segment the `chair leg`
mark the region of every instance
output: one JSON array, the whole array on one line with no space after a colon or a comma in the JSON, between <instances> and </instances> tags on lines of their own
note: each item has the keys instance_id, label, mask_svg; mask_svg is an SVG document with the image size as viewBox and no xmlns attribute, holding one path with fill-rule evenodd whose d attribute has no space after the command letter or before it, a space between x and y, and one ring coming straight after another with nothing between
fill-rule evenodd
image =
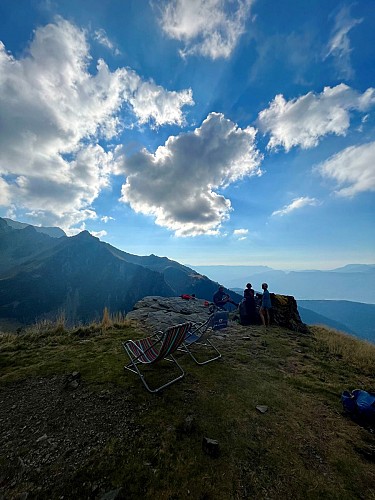
<instances>
[{"instance_id":1,"label":"chair leg","mask_svg":"<svg viewBox=\"0 0 375 500\"><path fill-rule=\"evenodd\" d=\"M198 360L191 351L188 346L184 345L183 347L184 347L185 352L187 352L197 365L204 365L221 358L222 356L221 354L214 344L208 339L206 339L204 343L201 343L197 342L193 344L190 345L195 346L193 345L202 346L207 346L207 344L214 349L217 354L217 356L215 356L205 361L198 361Z\"/></svg>"},{"instance_id":2,"label":"chair leg","mask_svg":"<svg viewBox=\"0 0 375 500\"><path fill-rule=\"evenodd\" d=\"M155 389L151 389L146 380L144 376L138 368L138 364L144 364L142 363L136 363L132 358L128 351L126 351L130 359L130 363L124 366L124 368L138 375L146 389L151 393L156 393L177 381L181 379L186 375L182 367L172 355L169 355L169 358L163 358L174 363L178 368L180 372L180 375Z\"/></svg>"}]
</instances>

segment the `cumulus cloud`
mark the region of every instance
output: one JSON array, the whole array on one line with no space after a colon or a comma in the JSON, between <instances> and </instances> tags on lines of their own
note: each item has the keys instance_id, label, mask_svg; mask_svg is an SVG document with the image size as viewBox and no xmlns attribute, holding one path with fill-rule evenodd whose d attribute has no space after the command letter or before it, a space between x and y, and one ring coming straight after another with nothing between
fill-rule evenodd
<instances>
[{"instance_id":1,"label":"cumulus cloud","mask_svg":"<svg viewBox=\"0 0 375 500\"><path fill-rule=\"evenodd\" d=\"M348 79L353 77L353 68L352 70L350 55L352 50L350 44L349 34L350 30L363 21L363 19L356 19L351 17L350 12L351 6L344 5L337 14L335 18L334 27L323 58L325 59L331 56L335 60L339 76Z\"/></svg>"},{"instance_id":2,"label":"cumulus cloud","mask_svg":"<svg viewBox=\"0 0 375 500\"><path fill-rule=\"evenodd\" d=\"M89 72L90 55L87 33L64 19L58 17L55 22L37 29L25 55L16 60L0 41L0 178L1 188L0 205L10 205L27 211L41 223L60 226L65 229L93 216L91 205L102 189L108 186L111 173L116 170L116 162L111 150L104 146L105 142L118 134L122 127L120 116L125 104L134 120L143 123L150 122L156 126L170 123L183 124L182 106L193 103L191 91L169 92L151 81L144 82L131 68L120 68L112 73L102 59L98 61L95 75Z\"/></svg>"},{"instance_id":3,"label":"cumulus cloud","mask_svg":"<svg viewBox=\"0 0 375 500\"><path fill-rule=\"evenodd\" d=\"M177 236L194 236L202 234L218 234L221 223L228 218L231 210L231 201L217 192L218 188L222 188L243 177L261 174L260 165L262 156L255 146L256 131L252 126L242 129L219 113L210 113L199 128L187 133L171 137L152 154L145 149L127 159L123 157L123 168L127 178L122 188L122 201L129 204L136 212L154 216L157 224L174 231Z\"/></svg>"},{"instance_id":4,"label":"cumulus cloud","mask_svg":"<svg viewBox=\"0 0 375 500\"><path fill-rule=\"evenodd\" d=\"M161 27L170 38L181 41L185 47L179 51L182 57L198 54L212 59L227 58L231 55L240 37L245 29L245 23L248 17L253 0L169 0L161 9Z\"/></svg>"},{"instance_id":5,"label":"cumulus cloud","mask_svg":"<svg viewBox=\"0 0 375 500\"><path fill-rule=\"evenodd\" d=\"M293 211L300 209L306 206L314 206L318 204L317 200L314 198L304 197L300 197L295 199L288 205L285 205L282 209L272 212L272 216L283 216L288 214L292 212Z\"/></svg>"},{"instance_id":6,"label":"cumulus cloud","mask_svg":"<svg viewBox=\"0 0 375 500\"><path fill-rule=\"evenodd\" d=\"M375 191L375 165L374 161L375 155L375 141L357 146L351 146L334 155L324 162L319 165L316 170L324 177L335 181L338 187L336 194L343 197L352 197L362 192L369 191Z\"/></svg>"},{"instance_id":7,"label":"cumulus cloud","mask_svg":"<svg viewBox=\"0 0 375 500\"><path fill-rule=\"evenodd\" d=\"M271 138L268 143L268 148L272 149L281 146L287 151L296 146L306 149L316 146L321 138L328 134L345 135L350 125L350 111L367 112L375 103L375 88L369 88L362 94L342 83L334 87L325 87L322 93L318 94L311 92L303 96L286 101L282 94L277 95L267 108L259 112L257 124L262 132L270 134Z\"/></svg>"}]
</instances>

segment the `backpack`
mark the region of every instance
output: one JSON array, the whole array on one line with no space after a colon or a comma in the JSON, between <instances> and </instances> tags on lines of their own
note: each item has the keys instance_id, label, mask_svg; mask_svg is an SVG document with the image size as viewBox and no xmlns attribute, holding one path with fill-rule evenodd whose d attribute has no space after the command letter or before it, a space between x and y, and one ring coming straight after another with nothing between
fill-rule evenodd
<instances>
[{"instance_id":1,"label":"backpack","mask_svg":"<svg viewBox=\"0 0 375 500\"><path fill-rule=\"evenodd\" d=\"M218 311L213 314L212 323L212 329L215 330L219 330L227 327L228 325L229 313L226 311Z\"/></svg>"},{"instance_id":2,"label":"backpack","mask_svg":"<svg viewBox=\"0 0 375 500\"><path fill-rule=\"evenodd\" d=\"M345 390L342 394L341 399L345 412L346 411L353 417L364 421L370 424L375 425L375 395L363 390L356 389L351 392Z\"/></svg>"}]
</instances>

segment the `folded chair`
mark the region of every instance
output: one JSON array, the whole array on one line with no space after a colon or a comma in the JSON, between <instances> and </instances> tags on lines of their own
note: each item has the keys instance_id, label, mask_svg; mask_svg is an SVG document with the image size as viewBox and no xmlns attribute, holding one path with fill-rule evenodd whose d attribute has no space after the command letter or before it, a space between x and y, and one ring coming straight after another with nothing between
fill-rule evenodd
<instances>
[{"instance_id":1,"label":"folded chair","mask_svg":"<svg viewBox=\"0 0 375 500\"><path fill-rule=\"evenodd\" d=\"M128 354L130 361L124 368L138 375L145 387L149 392L154 393L159 391L184 377L184 371L180 365L172 355L180 346L184 340L188 331L191 327L191 322L171 326L163 332L158 332L152 336L147 337L139 340L129 340L122 343L125 351ZM181 373L175 378L167 382L155 389L151 389L147 383L143 374L138 367L144 365L155 365L164 359L173 362Z\"/></svg>"},{"instance_id":2,"label":"folded chair","mask_svg":"<svg viewBox=\"0 0 375 500\"><path fill-rule=\"evenodd\" d=\"M216 311L214 310L206 321L202 323L193 323L186 335L181 347L178 350L188 353L193 360L199 365L204 365L222 357L221 353L208 337L213 333L211 332L227 327L228 323L228 312L220 310ZM193 353L192 351L195 351L195 347L210 347L215 351L216 355L215 356L204 361L199 361Z\"/></svg>"}]
</instances>

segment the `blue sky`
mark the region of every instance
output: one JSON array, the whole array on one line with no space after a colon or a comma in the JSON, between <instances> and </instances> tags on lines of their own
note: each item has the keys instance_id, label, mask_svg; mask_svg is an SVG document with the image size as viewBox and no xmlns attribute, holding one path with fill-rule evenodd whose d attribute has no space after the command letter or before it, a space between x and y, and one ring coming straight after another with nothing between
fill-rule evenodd
<instances>
[{"instance_id":1,"label":"blue sky","mask_svg":"<svg viewBox=\"0 0 375 500\"><path fill-rule=\"evenodd\" d=\"M0 13L0 215L36 225L57 225L72 235L84 229L119 248L142 256L152 253L192 265L264 265L284 269L328 269L351 263L375 263L374 199L375 181L375 44L375 2L275 0L79 0L1 0Z\"/></svg>"}]
</instances>

